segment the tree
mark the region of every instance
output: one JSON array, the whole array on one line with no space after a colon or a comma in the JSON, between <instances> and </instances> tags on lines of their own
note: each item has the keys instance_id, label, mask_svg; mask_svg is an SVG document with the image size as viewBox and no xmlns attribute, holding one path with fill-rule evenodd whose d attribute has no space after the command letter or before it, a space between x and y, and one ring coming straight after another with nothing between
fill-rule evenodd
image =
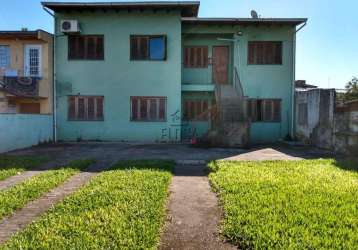
<instances>
[{"instance_id":1,"label":"tree","mask_svg":"<svg viewBox=\"0 0 358 250\"><path fill-rule=\"evenodd\" d=\"M347 83L345 87L347 91L344 95L344 100L347 101L354 100L358 100L358 79L357 77L353 77L352 80Z\"/></svg>"}]
</instances>

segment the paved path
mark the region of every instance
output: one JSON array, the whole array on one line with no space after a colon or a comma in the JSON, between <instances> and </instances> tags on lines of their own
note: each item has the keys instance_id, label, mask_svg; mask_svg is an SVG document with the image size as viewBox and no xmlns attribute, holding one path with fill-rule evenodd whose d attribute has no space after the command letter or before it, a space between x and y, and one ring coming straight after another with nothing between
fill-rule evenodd
<instances>
[{"instance_id":1,"label":"paved path","mask_svg":"<svg viewBox=\"0 0 358 250\"><path fill-rule=\"evenodd\" d=\"M85 171L80 173L73 176L63 184L54 189L40 198L29 203L23 208L14 213L12 216L5 218L0 222L0 244L5 242L11 235L24 228L30 223L36 219L49 209L55 204L62 200L67 196L74 192L86 183L100 171L110 166L112 162L106 161L102 161L92 165Z\"/></svg>"},{"instance_id":2,"label":"paved path","mask_svg":"<svg viewBox=\"0 0 358 250\"><path fill-rule=\"evenodd\" d=\"M58 160L48 162L41 166L34 168L34 170L25 171L20 173L20 174L12 176L9 177L4 180L0 181L0 191L9 188L26 180L36 175L43 173L48 170L50 169L54 169L65 165L70 161L69 159L63 160L58 159Z\"/></svg>"},{"instance_id":3,"label":"paved path","mask_svg":"<svg viewBox=\"0 0 358 250\"><path fill-rule=\"evenodd\" d=\"M169 211L168 220L165 226L164 232L161 239L160 249L191 249L195 250L206 249L236 249L236 247L222 241L219 237L218 229L221 216L221 212L217 204L217 199L215 194L211 191L205 171L204 165L192 165L180 166L175 167L175 172L170 189L171 193L168 207Z\"/></svg>"}]
</instances>

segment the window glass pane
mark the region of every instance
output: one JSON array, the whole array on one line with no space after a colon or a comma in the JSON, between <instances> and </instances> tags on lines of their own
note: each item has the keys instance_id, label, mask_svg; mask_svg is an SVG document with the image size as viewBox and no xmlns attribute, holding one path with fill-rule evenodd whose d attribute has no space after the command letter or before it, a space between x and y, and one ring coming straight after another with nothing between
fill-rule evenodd
<instances>
[{"instance_id":1,"label":"window glass pane","mask_svg":"<svg viewBox=\"0 0 358 250\"><path fill-rule=\"evenodd\" d=\"M5 68L10 67L10 47L6 45L0 45L0 67L1 67Z\"/></svg>"},{"instance_id":2,"label":"window glass pane","mask_svg":"<svg viewBox=\"0 0 358 250\"><path fill-rule=\"evenodd\" d=\"M165 58L165 38L163 37L154 37L150 38L150 59L153 60L164 60Z\"/></svg>"}]
</instances>

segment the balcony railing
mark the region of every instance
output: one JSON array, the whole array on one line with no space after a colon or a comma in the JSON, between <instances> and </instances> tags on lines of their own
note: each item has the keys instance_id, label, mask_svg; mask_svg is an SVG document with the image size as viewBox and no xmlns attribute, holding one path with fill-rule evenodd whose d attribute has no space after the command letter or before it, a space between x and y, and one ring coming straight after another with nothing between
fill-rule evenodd
<instances>
[{"instance_id":1,"label":"balcony railing","mask_svg":"<svg viewBox=\"0 0 358 250\"><path fill-rule=\"evenodd\" d=\"M0 89L1 89L11 94L16 96L31 97L38 97L39 93L39 79L38 77L34 77L12 76L0 76Z\"/></svg>"}]
</instances>

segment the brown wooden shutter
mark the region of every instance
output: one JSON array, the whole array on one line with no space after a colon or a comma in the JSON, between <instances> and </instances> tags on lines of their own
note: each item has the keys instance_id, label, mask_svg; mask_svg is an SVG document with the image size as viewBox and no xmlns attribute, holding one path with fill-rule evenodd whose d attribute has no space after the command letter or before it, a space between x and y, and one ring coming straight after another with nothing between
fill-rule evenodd
<instances>
[{"instance_id":1,"label":"brown wooden shutter","mask_svg":"<svg viewBox=\"0 0 358 250\"><path fill-rule=\"evenodd\" d=\"M146 120L148 119L147 106L147 99L142 97L141 99L140 97L140 119L142 120Z\"/></svg>"},{"instance_id":2,"label":"brown wooden shutter","mask_svg":"<svg viewBox=\"0 0 358 250\"><path fill-rule=\"evenodd\" d=\"M274 100L273 105L273 120L279 122L277 121L281 121L281 100Z\"/></svg>"},{"instance_id":3,"label":"brown wooden shutter","mask_svg":"<svg viewBox=\"0 0 358 250\"><path fill-rule=\"evenodd\" d=\"M96 100L96 119L99 120L103 120L104 118L104 114L103 110L104 106L103 101L104 103L104 98L102 97L97 97Z\"/></svg>"},{"instance_id":4,"label":"brown wooden shutter","mask_svg":"<svg viewBox=\"0 0 358 250\"><path fill-rule=\"evenodd\" d=\"M154 99L154 98L149 100L149 119L152 120L157 120L159 118L159 114L157 114L157 100L159 99Z\"/></svg>"},{"instance_id":5,"label":"brown wooden shutter","mask_svg":"<svg viewBox=\"0 0 358 250\"><path fill-rule=\"evenodd\" d=\"M253 42L249 42L248 55L248 64L255 64L255 43Z\"/></svg>"},{"instance_id":6,"label":"brown wooden shutter","mask_svg":"<svg viewBox=\"0 0 358 250\"><path fill-rule=\"evenodd\" d=\"M69 96L68 99L68 119L76 119L75 102L75 97L73 96Z\"/></svg>"},{"instance_id":7,"label":"brown wooden shutter","mask_svg":"<svg viewBox=\"0 0 358 250\"><path fill-rule=\"evenodd\" d=\"M103 36L99 36L97 37L96 46L96 59L104 59L104 38Z\"/></svg>"},{"instance_id":8,"label":"brown wooden shutter","mask_svg":"<svg viewBox=\"0 0 358 250\"><path fill-rule=\"evenodd\" d=\"M166 118L166 99L164 98L160 98L159 101L159 119L161 120L165 120Z\"/></svg>"},{"instance_id":9,"label":"brown wooden shutter","mask_svg":"<svg viewBox=\"0 0 358 250\"><path fill-rule=\"evenodd\" d=\"M204 68L208 66L208 47L206 46L201 46L199 47L185 47L184 50L184 66L190 68Z\"/></svg>"},{"instance_id":10,"label":"brown wooden shutter","mask_svg":"<svg viewBox=\"0 0 358 250\"><path fill-rule=\"evenodd\" d=\"M282 64L282 42L277 42L273 45L274 49L274 52L275 56L274 63L277 64Z\"/></svg>"},{"instance_id":11,"label":"brown wooden shutter","mask_svg":"<svg viewBox=\"0 0 358 250\"><path fill-rule=\"evenodd\" d=\"M264 107L264 113L263 111L264 117L264 121L273 121L273 101L271 100L265 100L263 101Z\"/></svg>"},{"instance_id":12,"label":"brown wooden shutter","mask_svg":"<svg viewBox=\"0 0 358 250\"><path fill-rule=\"evenodd\" d=\"M208 47L206 46L204 47L203 48L203 62L202 67L206 68L207 66L208 68Z\"/></svg>"},{"instance_id":13,"label":"brown wooden shutter","mask_svg":"<svg viewBox=\"0 0 358 250\"><path fill-rule=\"evenodd\" d=\"M131 100L131 108L132 108L131 112L132 110L131 115L132 116L131 119L133 120L137 120L139 118L138 115L138 98L134 97L132 97Z\"/></svg>"},{"instance_id":14,"label":"brown wooden shutter","mask_svg":"<svg viewBox=\"0 0 358 250\"><path fill-rule=\"evenodd\" d=\"M203 102L203 112L205 112L204 117L203 115L203 120L206 120L204 121L208 120L208 116L209 118L208 113L208 102L209 101L205 100Z\"/></svg>"},{"instance_id":15,"label":"brown wooden shutter","mask_svg":"<svg viewBox=\"0 0 358 250\"><path fill-rule=\"evenodd\" d=\"M183 109L183 118L184 120L188 120L189 118L189 103L186 99L184 102Z\"/></svg>"},{"instance_id":16,"label":"brown wooden shutter","mask_svg":"<svg viewBox=\"0 0 358 250\"><path fill-rule=\"evenodd\" d=\"M87 100L87 116L88 120L93 120L98 119L95 116L95 98L93 97L88 97Z\"/></svg>"},{"instance_id":17,"label":"brown wooden shutter","mask_svg":"<svg viewBox=\"0 0 358 250\"><path fill-rule=\"evenodd\" d=\"M143 37L139 38L139 59L148 59L149 49L148 47L149 39L148 37Z\"/></svg>"},{"instance_id":18,"label":"brown wooden shutter","mask_svg":"<svg viewBox=\"0 0 358 250\"><path fill-rule=\"evenodd\" d=\"M78 101L77 116L76 118L82 120L84 120L86 115L85 114L85 99L82 97L78 97Z\"/></svg>"}]
</instances>

